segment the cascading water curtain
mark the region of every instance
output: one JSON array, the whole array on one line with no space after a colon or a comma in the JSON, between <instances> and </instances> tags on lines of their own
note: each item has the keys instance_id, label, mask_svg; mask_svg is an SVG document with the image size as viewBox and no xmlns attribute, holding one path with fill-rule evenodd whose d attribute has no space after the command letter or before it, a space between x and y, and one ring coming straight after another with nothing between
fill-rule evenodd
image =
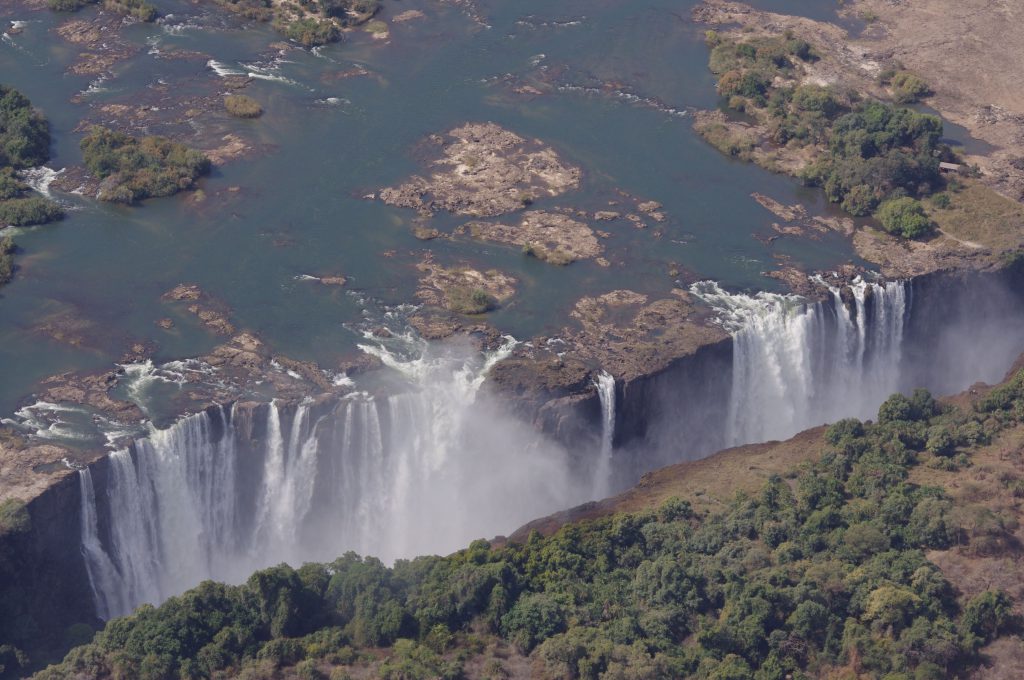
<instances>
[{"instance_id":1,"label":"cascading water curtain","mask_svg":"<svg viewBox=\"0 0 1024 680\"><path fill-rule=\"evenodd\" d=\"M906 286L903 282L869 283L857 279L852 286L854 310L850 312L837 289L832 289L832 303L810 303L798 296L762 292L754 296L728 293L711 281L694 284L690 291L717 310L720 322L734 338L732 381L726 437L729 446L786 438L810 427L848 417L870 418L881 402L900 387L900 364L904 324L908 309Z\"/></svg>"},{"instance_id":2,"label":"cascading water curtain","mask_svg":"<svg viewBox=\"0 0 1024 680\"><path fill-rule=\"evenodd\" d=\"M489 362L475 354L472 359L388 359L409 380L406 391L381 397L359 392L348 395L330 407L306 402L288 409L276 403L252 409L251 429L237 427L238 406L201 412L111 455L100 509L90 472L81 475L83 551L99 614L104 618L125 614L143 602L157 603L208 578L239 583L253 571L280 562L329 561L351 549L390 560L422 554L451 552L474 540L508 532L534 518L589 499L595 480L569 468L569 455L528 427L476 397Z\"/></svg>"}]
</instances>

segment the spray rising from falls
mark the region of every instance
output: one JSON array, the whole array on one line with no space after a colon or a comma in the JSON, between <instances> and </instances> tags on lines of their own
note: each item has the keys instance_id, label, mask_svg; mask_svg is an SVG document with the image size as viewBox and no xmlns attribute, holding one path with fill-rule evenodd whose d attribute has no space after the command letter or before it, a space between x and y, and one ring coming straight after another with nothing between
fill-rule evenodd
<instances>
[{"instance_id":1,"label":"spray rising from falls","mask_svg":"<svg viewBox=\"0 0 1024 680\"><path fill-rule=\"evenodd\" d=\"M755 295L729 294L712 282L695 283L691 291L719 311L719 320L734 337L732 386L726 429L726 444L732 445L786 438L806 428L848 417L870 417L887 396L901 387L900 366L904 324L908 311L907 287L903 282L869 283L857 279L850 287L852 299L848 305L837 288L831 288L832 300L812 303L797 296L763 293Z\"/></svg>"},{"instance_id":2,"label":"spray rising from falls","mask_svg":"<svg viewBox=\"0 0 1024 680\"><path fill-rule=\"evenodd\" d=\"M482 358L478 353L404 358L382 347L365 347L394 370L390 377L401 386L382 396L361 392L325 401L308 400L299 404L242 404L200 412L109 456L103 481L98 471L81 471L83 553L101 617L121 615L143 602L157 603L208 578L239 582L254 570L283 561L332 560L349 549L387 559L455 550L473 539L506 532L535 517L585 500L595 483L590 479L574 481L566 453L490 405L478 392L487 371L509 348Z\"/></svg>"}]
</instances>

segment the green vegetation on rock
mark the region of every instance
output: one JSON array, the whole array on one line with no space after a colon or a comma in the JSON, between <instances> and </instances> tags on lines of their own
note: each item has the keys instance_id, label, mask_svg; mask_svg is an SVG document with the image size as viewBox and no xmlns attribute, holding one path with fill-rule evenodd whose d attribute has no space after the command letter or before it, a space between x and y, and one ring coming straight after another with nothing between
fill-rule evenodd
<instances>
[{"instance_id":1,"label":"green vegetation on rock","mask_svg":"<svg viewBox=\"0 0 1024 680\"><path fill-rule=\"evenodd\" d=\"M156 678L289 677L462 678L470 667L503 678L509 662L532 663L532 678L682 678L776 680L830 676L938 679L957 676L978 665L980 647L1021 625L1007 594L993 588L962 598L926 554L932 550L966 549L997 556L1013 549L1009 522L998 519L964 525L943 488L911 482L913 470L940 460L970 466L970 454L1009 428L1024 425L1024 376L1024 371L964 409L940 405L924 390L892 397L881 406L876 424L844 419L825 431L820 458L767 481L756 493L740 493L724 507L701 515L686 501L672 498L656 509L566 525L548 538L533 532L524 543L495 547L482 540L451 556L399 560L393 567L350 553L329 564L283 565L256 573L241 587L208 582L158 607L142 606L135 614L111 621L89 644L72 650L62 663L39 674L39 679L122 677Z\"/></svg>"},{"instance_id":2,"label":"green vegetation on rock","mask_svg":"<svg viewBox=\"0 0 1024 680\"><path fill-rule=\"evenodd\" d=\"M333 21L312 17L306 17L292 21L275 23L275 27L286 37L297 42L304 47L309 48L340 40L340 29Z\"/></svg>"},{"instance_id":3,"label":"green vegetation on rock","mask_svg":"<svg viewBox=\"0 0 1024 680\"><path fill-rule=\"evenodd\" d=\"M73 12L92 4L97 4L99 0L47 0L47 6L52 10L62 12Z\"/></svg>"},{"instance_id":4,"label":"green vegetation on rock","mask_svg":"<svg viewBox=\"0 0 1024 680\"><path fill-rule=\"evenodd\" d=\"M104 0L104 7L109 11L115 12L133 17L144 22L152 22L157 18L158 14L157 8L151 3L144 0Z\"/></svg>"},{"instance_id":5,"label":"green vegetation on rock","mask_svg":"<svg viewBox=\"0 0 1024 680\"><path fill-rule=\"evenodd\" d=\"M379 0L300 0L296 3L273 4L268 0L214 0L219 4L248 18L259 21L272 21L275 28L287 38L309 48L340 40L342 28L367 23L379 9Z\"/></svg>"},{"instance_id":6,"label":"green vegetation on rock","mask_svg":"<svg viewBox=\"0 0 1024 680\"><path fill-rule=\"evenodd\" d=\"M496 308L497 302L493 296L483 289L464 286L458 286L446 290L447 303L450 310L457 313L470 315L483 314Z\"/></svg>"},{"instance_id":7,"label":"green vegetation on rock","mask_svg":"<svg viewBox=\"0 0 1024 680\"><path fill-rule=\"evenodd\" d=\"M229 95L224 98L225 109L232 116L242 118L256 118L263 114L263 109L257 101L246 95Z\"/></svg>"},{"instance_id":8,"label":"green vegetation on rock","mask_svg":"<svg viewBox=\"0 0 1024 680\"><path fill-rule=\"evenodd\" d=\"M718 91L729 108L752 115L761 125L768 144L804 161L783 166L755 154L757 135L725 122L703 124L698 130L709 142L727 154L798 174L806 184L823 187L829 200L855 216L870 216L883 201L907 196L924 198L944 186L938 165L940 160L954 160L950 148L940 143L943 127L940 118L882 102L862 99L856 94L799 81L799 64L815 58L813 48L790 35L749 38L724 38L715 32L707 37L711 50L708 67L718 75ZM901 70L887 75L899 103L914 101L928 92L927 85L914 75Z\"/></svg>"},{"instance_id":9,"label":"green vegetation on rock","mask_svg":"<svg viewBox=\"0 0 1024 680\"><path fill-rule=\"evenodd\" d=\"M130 203L150 197L168 196L191 187L197 178L207 173L210 168L210 160L200 152L162 137L152 136L137 139L125 134L97 126L92 128L81 144L85 165L94 176L101 180L98 196L99 200Z\"/></svg>"},{"instance_id":10,"label":"green vegetation on rock","mask_svg":"<svg viewBox=\"0 0 1024 680\"><path fill-rule=\"evenodd\" d=\"M30 517L24 503L23 503L12 498L0 503L0 534L13 533L23 533L29 530L31 523ZM0 253L3 252L4 244L2 239L0 239Z\"/></svg>"},{"instance_id":11,"label":"green vegetation on rock","mask_svg":"<svg viewBox=\"0 0 1024 680\"><path fill-rule=\"evenodd\" d=\"M28 186L17 178L15 171L44 164L49 158L50 135L46 119L33 109L30 101L20 92L0 84L0 226L27 226L46 223L59 219L63 216L63 211L58 205L39 195L34 195ZM14 272L13 257L15 246L9 236L0 239L0 285L9 282Z\"/></svg>"},{"instance_id":12,"label":"green vegetation on rock","mask_svg":"<svg viewBox=\"0 0 1024 680\"><path fill-rule=\"evenodd\" d=\"M43 197L39 196L29 196L0 201L0 225L19 226L29 226L48 223L61 218L65 214L59 206Z\"/></svg>"},{"instance_id":13,"label":"green vegetation on rock","mask_svg":"<svg viewBox=\"0 0 1024 680\"><path fill-rule=\"evenodd\" d=\"M158 17L158 11L156 6L146 0L103 0L104 9L108 11L129 16L144 22L152 22ZM47 5L51 10L61 12L74 12L90 5L98 4L100 0L47 0Z\"/></svg>"}]
</instances>

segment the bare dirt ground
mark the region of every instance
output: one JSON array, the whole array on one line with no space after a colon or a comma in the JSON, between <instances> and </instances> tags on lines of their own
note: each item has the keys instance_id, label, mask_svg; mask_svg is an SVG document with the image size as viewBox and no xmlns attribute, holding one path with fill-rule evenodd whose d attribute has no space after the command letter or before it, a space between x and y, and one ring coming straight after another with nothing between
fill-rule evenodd
<instances>
[{"instance_id":1,"label":"bare dirt ground","mask_svg":"<svg viewBox=\"0 0 1024 680\"><path fill-rule=\"evenodd\" d=\"M897 60L926 79L935 94L926 101L949 120L968 129L973 136L996 147L987 155L970 155L969 161L980 164L991 184L1003 193L1017 200L1024 198L1024 162L1015 168L1013 162L1024 157L1024 7L1020 0L931 0L901 3L890 0L855 0L848 11L878 17L854 44L882 58Z\"/></svg>"},{"instance_id":2,"label":"bare dirt ground","mask_svg":"<svg viewBox=\"0 0 1024 680\"><path fill-rule=\"evenodd\" d=\"M853 91L877 99L891 99L892 93L878 81L884 69L906 68L923 78L934 92L923 102L939 111L946 119L967 129L976 142L961 150L965 162L981 167L981 179L961 182L966 186L951 194L952 206L942 210L929 205L929 214L939 227L934 237L922 242L905 242L859 225L853 241L860 256L879 265L886 276L904 277L953 268L981 269L1001 266L1004 255L1024 248L1024 215L1018 203L1024 198L1024 59L1024 31L1019 30L1019 20L1024 14L1024 6L1004 0L934 0L909 4L883 0L859 0L844 10L844 14L872 19L865 31L857 37L835 24L757 10L746 5L725 0L707 0L693 11L694 19L725 34L736 36L774 36L789 31L811 43L821 59L800 65L797 81ZM732 120L715 111L695 114L695 129L719 150L775 171L794 175L812 159L768 142L764 126ZM792 226L775 229L782 236L812 236L816 230ZM851 225L835 225L848 233Z\"/></svg>"}]
</instances>

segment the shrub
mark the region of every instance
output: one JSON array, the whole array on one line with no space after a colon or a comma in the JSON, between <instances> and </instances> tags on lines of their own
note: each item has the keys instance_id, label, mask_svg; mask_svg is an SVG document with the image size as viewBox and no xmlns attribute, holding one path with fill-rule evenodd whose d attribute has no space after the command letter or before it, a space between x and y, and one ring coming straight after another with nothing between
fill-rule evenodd
<instances>
[{"instance_id":1,"label":"shrub","mask_svg":"<svg viewBox=\"0 0 1024 680\"><path fill-rule=\"evenodd\" d=\"M1002 591L994 591L990 590L981 593L970 600L965 606L960 621L962 634L973 636L984 643L993 640L1013 619L1012 611L1013 601Z\"/></svg>"},{"instance_id":2,"label":"shrub","mask_svg":"<svg viewBox=\"0 0 1024 680\"><path fill-rule=\"evenodd\" d=\"M919 201L908 197L902 197L883 202L875 215L886 232L909 239L917 238L926 234L932 230L932 225Z\"/></svg>"},{"instance_id":3,"label":"shrub","mask_svg":"<svg viewBox=\"0 0 1024 680\"><path fill-rule=\"evenodd\" d=\"M870 215L874 210L878 204L878 200L870 186L862 184L852 187L843 199L841 203L841 207L853 216L863 216Z\"/></svg>"},{"instance_id":4,"label":"shrub","mask_svg":"<svg viewBox=\"0 0 1024 680\"><path fill-rule=\"evenodd\" d=\"M98 195L99 200L130 203L149 197L168 196L190 187L198 177L207 173L210 168L210 160L201 153L165 138L152 136L136 139L127 135L97 126L81 142L84 164L96 177L103 179Z\"/></svg>"},{"instance_id":5,"label":"shrub","mask_svg":"<svg viewBox=\"0 0 1024 680\"><path fill-rule=\"evenodd\" d=\"M42 197L33 196L29 197L12 199L0 202L0 223L12 226L28 226L48 223L61 218L64 213L60 206Z\"/></svg>"},{"instance_id":6,"label":"shrub","mask_svg":"<svg viewBox=\"0 0 1024 680\"><path fill-rule=\"evenodd\" d=\"M334 42L340 39L340 32L337 26L333 21L308 17L278 26L279 30L289 39L298 43L304 47L309 48Z\"/></svg>"},{"instance_id":7,"label":"shrub","mask_svg":"<svg viewBox=\"0 0 1024 680\"><path fill-rule=\"evenodd\" d=\"M224 104L227 111L231 116L242 118L256 118L263 114L263 110L259 103L250 97L243 95L229 95L224 98Z\"/></svg>"},{"instance_id":8,"label":"shrub","mask_svg":"<svg viewBox=\"0 0 1024 680\"><path fill-rule=\"evenodd\" d=\"M931 94L930 88L924 80L917 76L907 71L898 71L891 78L890 83L893 88L895 102L903 104L914 103L918 101L922 98Z\"/></svg>"},{"instance_id":9,"label":"shrub","mask_svg":"<svg viewBox=\"0 0 1024 680\"><path fill-rule=\"evenodd\" d=\"M454 312L467 315L480 314L493 310L497 305L496 299L483 289L459 286L449 289L446 294L449 309Z\"/></svg>"},{"instance_id":10,"label":"shrub","mask_svg":"<svg viewBox=\"0 0 1024 680\"><path fill-rule=\"evenodd\" d=\"M96 4L99 0L47 0L47 5L52 11L67 12L74 12L90 4Z\"/></svg>"},{"instance_id":11,"label":"shrub","mask_svg":"<svg viewBox=\"0 0 1024 680\"><path fill-rule=\"evenodd\" d=\"M510 612L502 618L502 631L511 640L525 653L529 653L538 643L562 630L565 624L563 607L559 601L549 594L539 593L531 593L520 598Z\"/></svg>"},{"instance_id":12,"label":"shrub","mask_svg":"<svg viewBox=\"0 0 1024 680\"><path fill-rule=\"evenodd\" d=\"M951 204L951 200L949 194L945 192L941 192L933 195L931 198L932 203L936 208L943 209L948 209Z\"/></svg>"},{"instance_id":13,"label":"shrub","mask_svg":"<svg viewBox=\"0 0 1024 680\"><path fill-rule=\"evenodd\" d=\"M153 22L158 16L157 8L145 0L104 0L104 7L109 11L115 12L133 17L144 22Z\"/></svg>"},{"instance_id":14,"label":"shrub","mask_svg":"<svg viewBox=\"0 0 1024 680\"><path fill-rule=\"evenodd\" d=\"M0 168L0 226L6 225L13 226L27 226L47 223L63 217L63 210L56 204L40 196L33 196L28 186L21 182L14 174L12 168ZM7 270L8 277L11 272Z\"/></svg>"}]
</instances>

